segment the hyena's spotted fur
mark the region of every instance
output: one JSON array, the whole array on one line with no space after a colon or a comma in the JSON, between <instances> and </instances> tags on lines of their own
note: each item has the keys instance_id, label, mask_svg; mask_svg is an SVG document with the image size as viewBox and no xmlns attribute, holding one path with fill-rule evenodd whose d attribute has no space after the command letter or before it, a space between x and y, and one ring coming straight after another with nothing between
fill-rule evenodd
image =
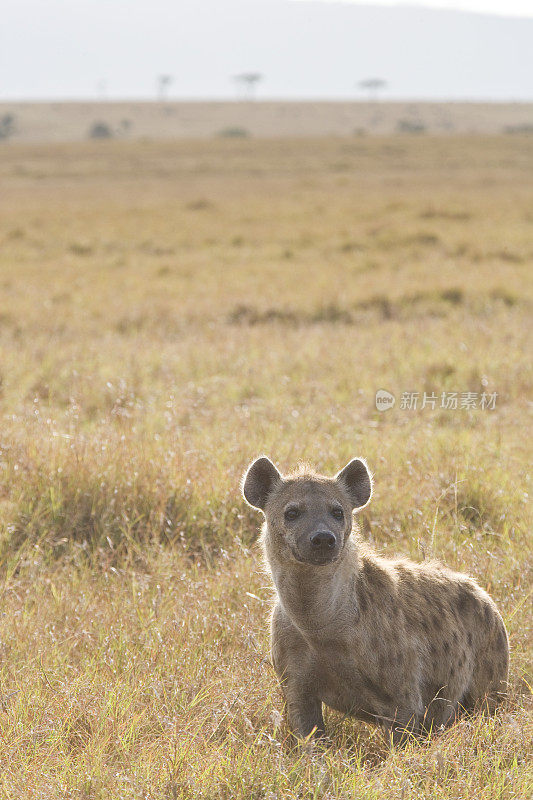
<instances>
[{"instance_id":1,"label":"hyena's spotted fur","mask_svg":"<svg viewBox=\"0 0 533 800\"><path fill-rule=\"evenodd\" d=\"M503 621L492 599L468 576L451 571L439 564L383 559L361 542L352 529L352 511L366 505L371 495L371 477L364 462L355 458L334 478L325 478L306 469L284 478L265 456L252 463L244 479L243 490L248 503L264 511L263 544L277 593L272 619L272 658L283 688L291 727L299 737L324 734L322 703L341 712L384 726L397 742L409 731L416 734L450 723L459 711L483 706L491 711L506 692L509 654L508 641Z\"/></svg>"}]
</instances>

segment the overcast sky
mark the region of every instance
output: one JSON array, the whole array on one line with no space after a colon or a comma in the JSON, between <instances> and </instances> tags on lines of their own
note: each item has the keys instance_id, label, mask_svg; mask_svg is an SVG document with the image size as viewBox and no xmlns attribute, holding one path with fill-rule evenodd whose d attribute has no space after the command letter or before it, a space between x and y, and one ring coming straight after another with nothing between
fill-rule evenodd
<instances>
[{"instance_id":1,"label":"overcast sky","mask_svg":"<svg viewBox=\"0 0 533 800\"><path fill-rule=\"evenodd\" d=\"M367 5L372 4L376 5L397 6L414 5L436 8L444 8L483 13L489 13L505 15L526 16L533 17L533 0L319 0L323 2L344 2L361 5ZM304 0L292 0L299 3Z\"/></svg>"},{"instance_id":2,"label":"overcast sky","mask_svg":"<svg viewBox=\"0 0 533 800\"><path fill-rule=\"evenodd\" d=\"M533 100L533 0L379 0L363 3L358 0L215 0L0 0L0 99L154 99L158 74L172 75L169 97L183 99L232 99L238 93L233 76L245 71L257 71L263 75L258 94L262 98L345 99L357 96L357 82L371 75L386 78L388 98Z\"/></svg>"}]
</instances>

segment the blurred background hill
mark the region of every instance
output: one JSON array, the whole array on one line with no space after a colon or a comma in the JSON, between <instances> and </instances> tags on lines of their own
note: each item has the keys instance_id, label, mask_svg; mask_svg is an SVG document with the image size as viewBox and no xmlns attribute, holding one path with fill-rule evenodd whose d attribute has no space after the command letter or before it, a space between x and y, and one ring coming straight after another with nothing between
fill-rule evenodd
<instances>
[{"instance_id":1,"label":"blurred background hill","mask_svg":"<svg viewBox=\"0 0 533 800\"><path fill-rule=\"evenodd\" d=\"M213 136L312 136L407 133L527 133L533 131L533 15L516 16L521 0L512 0L503 6L494 0L465 0L462 11L411 5L377 5L311 0L153 0L70 2L60 0L15 2L6 0L3 11L3 39L0 54L0 139L33 142L74 141L90 138L183 138ZM464 10L472 7L502 9L513 16Z\"/></svg>"},{"instance_id":2,"label":"blurred background hill","mask_svg":"<svg viewBox=\"0 0 533 800\"><path fill-rule=\"evenodd\" d=\"M260 75L256 96L267 99L366 99L367 93L358 83L376 75L387 82L382 94L389 99L423 98L429 100L533 100L533 17L516 17L413 6L386 6L333 2L281 0L156 0L149 4L141 0L87 1L46 0L3 0L0 99L154 99L162 90L175 99L228 100L240 95L240 86L232 79L248 71ZM170 78L165 86L160 84L161 75ZM502 8L514 8L512 0Z\"/></svg>"}]
</instances>

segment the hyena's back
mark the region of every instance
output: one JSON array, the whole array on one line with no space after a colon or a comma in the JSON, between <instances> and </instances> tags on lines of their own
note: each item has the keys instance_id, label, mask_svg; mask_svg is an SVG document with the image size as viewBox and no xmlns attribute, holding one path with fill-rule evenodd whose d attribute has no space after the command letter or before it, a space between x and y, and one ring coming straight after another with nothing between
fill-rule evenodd
<instances>
[{"instance_id":1,"label":"hyena's back","mask_svg":"<svg viewBox=\"0 0 533 800\"><path fill-rule=\"evenodd\" d=\"M389 567L392 573L391 601L396 595L396 605L402 619L406 637L416 636L420 657L422 702L427 711L425 723L444 724L450 716L450 709L469 709L484 705L491 711L506 692L509 661L509 647L504 623L493 601L475 582L466 576L432 563L417 564L407 561L385 562L380 559L363 557L362 575L367 577L360 585L364 604L366 591L372 593L383 567L379 562Z\"/></svg>"}]
</instances>

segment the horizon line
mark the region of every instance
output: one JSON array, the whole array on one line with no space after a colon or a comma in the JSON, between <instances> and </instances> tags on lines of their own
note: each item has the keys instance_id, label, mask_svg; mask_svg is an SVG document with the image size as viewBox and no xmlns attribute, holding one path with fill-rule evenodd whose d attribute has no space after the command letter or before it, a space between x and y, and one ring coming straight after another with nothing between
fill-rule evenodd
<instances>
[{"instance_id":1,"label":"horizon line","mask_svg":"<svg viewBox=\"0 0 533 800\"><path fill-rule=\"evenodd\" d=\"M8 98L0 97L0 104L98 104L107 105L111 104L144 103L156 105L166 105L192 103L218 104L257 105L271 103L299 103L303 104L322 103L344 103L382 105L389 104L414 103L458 103L473 104L477 103L490 104L533 104L533 94L530 98L520 97L498 98L485 96L474 97L438 97L416 96L384 97L373 99L361 97L342 96L336 97L292 97L284 98L274 97L257 97L253 99L248 99L225 97L182 97L161 99L148 96L126 97L117 96L104 98L100 97L30 97ZM325 0L311 0L315 2L321 2Z\"/></svg>"}]
</instances>

